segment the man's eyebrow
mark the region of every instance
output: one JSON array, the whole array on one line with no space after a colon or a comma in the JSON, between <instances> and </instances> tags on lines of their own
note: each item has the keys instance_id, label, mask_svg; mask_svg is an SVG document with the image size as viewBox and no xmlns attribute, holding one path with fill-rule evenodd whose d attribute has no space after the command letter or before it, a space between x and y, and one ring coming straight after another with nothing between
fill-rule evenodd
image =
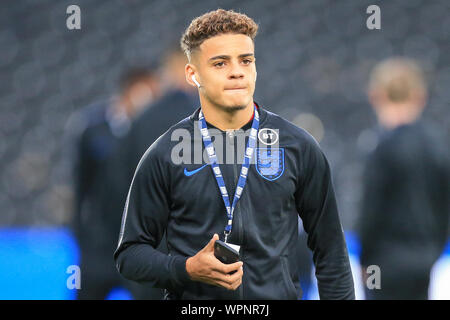
<instances>
[{"instance_id":1,"label":"man's eyebrow","mask_svg":"<svg viewBox=\"0 0 450 320\"><path fill-rule=\"evenodd\" d=\"M220 59L225 60L230 60L231 58L230 56L226 55L218 55L220 56L215 56L207 60L211 61ZM242 54L237 57L242 58L251 56L255 56L254 55L253 53L245 53L247 54Z\"/></svg>"}]
</instances>

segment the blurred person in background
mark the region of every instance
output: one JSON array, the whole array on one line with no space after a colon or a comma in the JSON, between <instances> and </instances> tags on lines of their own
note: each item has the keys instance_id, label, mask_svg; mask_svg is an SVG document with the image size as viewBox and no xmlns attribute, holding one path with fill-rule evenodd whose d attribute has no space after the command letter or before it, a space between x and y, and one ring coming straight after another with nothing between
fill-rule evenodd
<instances>
[{"instance_id":1,"label":"blurred person in background","mask_svg":"<svg viewBox=\"0 0 450 320\"><path fill-rule=\"evenodd\" d=\"M132 121L150 102L158 97L160 92L159 80L153 68L134 67L127 70L122 76L120 82L120 92L117 97L112 98L107 101L89 106L78 113L77 123L82 124L77 129L76 157L74 167L75 209L73 228L80 248L81 262L81 290L78 290L78 299L104 299L113 288L121 285L120 277L115 269L111 254L115 247L117 240L117 224L120 224L120 215L112 216L110 212L103 209L109 200L104 191L106 180L106 173L105 166L113 155L120 137L124 136L128 132Z\"/></svg>"},{"instance_id":2,"label":"blurred person in background","mask_svg":"<svg viewBox=\"0 0 450 320\"><path fill-rule=\"evenodd\" d=\"M423 74L417 63L412 60L403 58L393 58L382 62L375 67L371 75L369 86L369 99L377 116L381 131L377 147L368 157L364 173L362 206L359 221L359 233L362 249L361 253L362 277L365 284L368 276L365 269L372 264L380 267L381 289L369 289L366 284L366 299L427 299L431 268L440 256L448 238L450 190L450 160L447 147L444 143L444 134L435 125L421 119L421 115L427 103L427 89Z\"/></svg>"},{"instance_id":3,"label":"blurred person in background","mask_svg":"<svg viewBox=\"0 0 450 320\"><path fill-rule=\"evenodd\" d=\"M159 99L152 102L133 124L126 136L122 139L117 158L120 162L116 168L127 174L124 179L125 185L119 184L126 191L120 195L126 194L135 170L140 159L149 146L162 134L169 129L170 126L188 116L200 104L196 90L191 87L186 81L184 72L185 66L188 62L185 55L178 46L172 45L165 53L162 58L161 65L161 73L163 96ZM122 210L125 203L125 196L122 203Z\"/></svg>"},{"instance_id":4,"label":"blurred person in background","mask_svg":"<svg viewBox=\"0 0 450 320\"><path fill-rule=\"evenodd\" d=\"M129 131L120 142L115 155L108 164L108 183L105 184L106 194L110 199L105 210L115 216L122 216L128 190L132 180L134 172L140 159L149 146L172 125L176 123L192 113L199 104L197 92L186 82L184 70L187 62L186 57L179 47L171 46L165 53L162 58L161 74L163 95L159 100L153 101L132 125ZM163 298L163 290L141 283L129 281L127 286L136 300L154 300ZM164 238L157 250L167 252ZM117 235L120 230L120 218L115 225ZM113 250L109 253L112 257Z\"/></svg>"}]
</instances>

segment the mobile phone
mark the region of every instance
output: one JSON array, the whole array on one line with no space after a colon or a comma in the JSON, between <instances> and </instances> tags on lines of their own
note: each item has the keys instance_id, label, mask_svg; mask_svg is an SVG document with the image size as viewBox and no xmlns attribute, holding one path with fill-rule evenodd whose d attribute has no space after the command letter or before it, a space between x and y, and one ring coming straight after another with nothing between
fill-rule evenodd
<instances>
[{"instance_id":1,"label":"mobile phone","mask_svg":"<svg viewBox=\"0 0 450 320\"><path fill-rule=\"evenodd\" d=\"M234 245L230 245L220 240L216 240L215 244L214 245L214 254L216 258L220 261L225 264L229 264L234 263L239 261L239 246Z\"/></svg>"}]
</instances>

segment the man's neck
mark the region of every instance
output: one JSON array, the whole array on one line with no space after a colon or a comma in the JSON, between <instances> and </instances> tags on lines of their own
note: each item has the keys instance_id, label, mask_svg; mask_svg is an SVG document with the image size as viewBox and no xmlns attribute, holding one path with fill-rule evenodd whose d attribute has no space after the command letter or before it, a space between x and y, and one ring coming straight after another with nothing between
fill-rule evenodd
<instances>
[{"instance_id":1,"label":"man's neck","mask_svg":"<svg viewBox=\"0 0 450 320\"><path fill-rule=\"evenodd\" d=\"M254 104L253 100L244 108L239 110L231 111L225 110L217 106L215 106L209 103L201 104L203 113L206 121L217 128L223 131L232 130L237 130L241 128L250 121L253 114L253 108Z\"/></svg>"},{"instance_id":2,"label":"man's neck","mask_svg":"<svg viewBox=\"0 0 450 320\"><path fill-rule=\"evenodd\" d=\"M387 129L391 130L401 126L413 123L417 121L421 114L421 108L413 105L396 105L386 106L377 111L380 124Z\"/></svg>"}]
</instances>

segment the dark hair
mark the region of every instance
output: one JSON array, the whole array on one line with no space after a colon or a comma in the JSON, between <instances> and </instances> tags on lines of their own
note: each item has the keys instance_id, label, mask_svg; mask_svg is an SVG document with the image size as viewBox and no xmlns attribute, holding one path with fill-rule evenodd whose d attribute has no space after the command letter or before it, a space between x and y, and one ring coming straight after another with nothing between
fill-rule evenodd
<instances>
[{"instance_id":1,"label":"dark hair","mask_svg":"<svg viewBox=\"0 0 450 320\"><path fill-rule=\"evenodd\" d=\"M131 67L127 69L121 74L120 78L119 83L121 90L126 90L135 84L143 80L151 77L156 75L156 69L153 65L147 67L137 66Z\"/></svg>"},{"instance_id":2,"label":"dark hair","mask_svg":"<svg viewBox=\"0 0 450 320\"><path fill-rule=\"evenodd\" d=\"M232 10L217 9L217 10L206 13L194 19L181 37L181 48L190 60L191 53L203 43L207 39L220 34L232 33L237 34L243 34L249 36L253 41L256 36L258 29L258 25L250 18L246 14L237 13Z\"/></svg>"}]
</instances>

